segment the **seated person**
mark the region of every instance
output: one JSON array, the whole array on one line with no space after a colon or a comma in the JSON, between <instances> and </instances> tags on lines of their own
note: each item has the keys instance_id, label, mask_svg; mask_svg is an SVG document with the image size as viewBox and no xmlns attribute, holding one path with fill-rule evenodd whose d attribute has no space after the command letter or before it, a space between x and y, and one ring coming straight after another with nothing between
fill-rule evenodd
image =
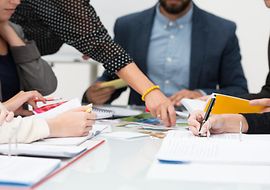
<instances>
[{"instance_id":1,"label":"seated person","mask_svg":"<svg viewBox=\"0 0 270 190\"><path fill-rule=\"evenodd\" d=\"M244 96L251 99L262 98L264 99L259 99L250 101L250 105L255 105L266 106L264 113L260 114L255 113L253 114L228 114L214 115L210 116L209 121L202 126L201 133L205 135L211 133L215 134L220 133L239 133L240 128L239 127L241 120L243 127L242 132L250 134L270 134L270 98L269 100L270 94L270 70L266 80L266 84L262 88L261 92L257 94L251 94ZM200 123L204 115L203 111L192 114L189 119L189 127L192 132L195 136L199 134ZM268 63L270 69L270 40L269 38L268 51ZM267 7L270 8L270 0L264 0Z\"/></svg>"},{"instance_id":2,"label":"seated person","mask_svg":"<svg viewBox=\"0 0 270 190\"><path fill-rule=\"evenodd\" d=\"M27 91L31 90L35 90L39 91L42 95L46 95L50 94L56 90L57 84L57 80L55 75L52 69L46 61L42 60L39 52L34 42L32 41L27 41L24 37L21 27L10 22L9 23L9 19L20 2L16 1L12 2L5 0L0 2L0 101L6 101L15 95L22 90ZM20 112L15 114L21 114Z\"/></svg>"},{"instance_id":3,"label":"seated person","mask_svg":"<svg viewBox=\"0 0 270 190\"><path fill-rule=\"evenodd\" d=\"M236 96L247 93L247 82L245 78L241 64L241 59L238 41L235 33L236 27L234 23L211 14L199 8L190 0L179 0L175 1L163 0L159 0L158 4L147 10L119 18L116 22L114 30L115 36L114 40L122 46L134 59L139 68L156 84L160 86L162 91L177 105L182 98L197 98L201 96L215 92ZM118 97L126 89L115 90L112 88L99 88L99 82L112 80L111 75L105 72L102 76L96 83L89 87L84 95L83 103L92 102L96 104L105 104L109 103ZM129 104L143 105L140 95L131 89L129 100Z\"/></svg>"},{"instance_id":4,"label":"seated person","mask_svg":"<svg viewBox=\"0 0 270 190\"><path fill-rule=\"evenodd\" d=\"M41 94L35 91L24 92L22 91L15 96L7 101L2 103L0 101L0 143L8 143L10 139L14 142L23 143L29 143L41 139L49 137L65 137L80 136L84 136L88 135L94 123L95 114L86 112L89 107L88 106L84 106L62 113L53 118L49 119L45 119L34 116L24 117L25 118L19 117L13 119L13 112L19 108L25 103L31 104L35 108L35 100L44 100Z\"/></svg>"}]
</instances>

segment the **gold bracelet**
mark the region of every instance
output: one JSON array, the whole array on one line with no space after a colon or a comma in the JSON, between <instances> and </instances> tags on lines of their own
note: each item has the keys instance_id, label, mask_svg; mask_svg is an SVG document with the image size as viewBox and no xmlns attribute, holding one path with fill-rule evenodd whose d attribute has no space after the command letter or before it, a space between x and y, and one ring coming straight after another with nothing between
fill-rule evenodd
<instances>
[{"instance_id":1,"label":"gold bracelet","mask_svg":"<svg viewBox=\"0 0 270 190\"><path fill-rule=\"evenodd\" d=\"M145 97L152 91L156 89L160 89L160 86L156 85L154 86L153 86L147 89L145 93L143 94L141 98L143 102L144 100L145 102Z\"/></svg>"}]
</instances>

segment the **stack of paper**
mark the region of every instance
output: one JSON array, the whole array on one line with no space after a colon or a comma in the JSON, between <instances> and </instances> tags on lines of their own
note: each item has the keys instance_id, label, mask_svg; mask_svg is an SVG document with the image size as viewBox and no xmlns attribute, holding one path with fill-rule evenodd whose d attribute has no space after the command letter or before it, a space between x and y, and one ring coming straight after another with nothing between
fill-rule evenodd
<instances>
[{"instance_id":1,"label":"stack of paper","mask_svg":"<svg viewBox=\"0 0 270 190\"><path fill-rule=\"evenodd\" d=\"M98 124L94 124L92 130L90 131L88 136L78 137L72 137L58 138L54 138L42 139L31 144L36 145L43 145L62 146L78 146L85 142L85 141L90 140L94 137L93 134L100 133L97 131L101 131L101 133L110 132L111 132L111 127L110 125Z\"/></svg>"},{"instance_id":2,"label":"stack of paper","mask_svg":"<svg viewBox=\"0 0 270 190\"><path fill-rule=\"evenodd\" d=\"M5 144L4 145L0 145L0 153L3 154L19 155L35 156L50 157L55 157L70 158L75 156L81 153L87 149L85 147L75 146L56 146L44 145L24 144L17 144L19 145L12 144L10 149L9 145Z\"/></svg>"},{"instance_id":3,"label":"stack of paper","mask_svg":"<svg viewBox=\"0 0 270 190\"><path fill-rule=\"evenodd\" d=\"M157 155L158 160L162 161L173 162L183 162L218 163L230 163L253 164L261 164L270 165L270 152L266 151L270 146L270 141L247 140L239 141L239 139L235 140L228 140L224 139L210 138L211 139L196 137L198 138L179 138L181 132L175 131L169 131L168 134L164 140L160 149Z\"/></svg>"},{"instance_id":4,"label":"stack of paper","mask_svg":"<svg viewBox=\"0 0 270 190\"><path fill-rule=\"evenodd\" d=\"M103 134L102 136L110 138L125 140L134 139L144 137L148 137L151 135L147 134L146 134L135 132L119 131L120 132L115 132Z\"/></svg>"},{"instance_id":5,"label":"stack of paper","mask_svg":"<svg viewBox=\"0 0 270 190\"><path fill-rule=\"evenodd\" d=\"M239 140L239 134L233 134L215 135L208 138L195 137L188 132L180 131L169 131L163 142L154 162L149 171L147 177L153 179L159 179L191 181L222 183L226 182L235 183L249 183L270 184L270 152L268 151L270 144L270 136L264 135L262 139L259 135L243 135L242 141Z\"/></svg>"},{"instance_id":6,"label":"stack of paper","mask_svg":"<svg viewBox=\"0 0 270 190\"><path fill-rule=\"evenodd\" d=\"M56 159L35 158L27 157L16 157L0 156L0 170L1 168L0 177L0 185L32 186L33 185L38 182L49 174L60 166L60 160Z\"/></svg>"}]
</instances>

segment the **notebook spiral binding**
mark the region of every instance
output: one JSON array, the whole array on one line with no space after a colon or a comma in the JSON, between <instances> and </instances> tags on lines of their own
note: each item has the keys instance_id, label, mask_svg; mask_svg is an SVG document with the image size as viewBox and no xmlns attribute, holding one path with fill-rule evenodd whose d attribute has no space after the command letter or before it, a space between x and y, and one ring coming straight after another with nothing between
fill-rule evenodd
<instances>
[{"instance_id":1,"label":"notebook spiral binding","mask_svg":"<svg viewBox=\"0 0 270 190\"><path fill-rule=\"evenodd\" d=\"M112 118L114 114L114 111L107 109L97 107L93 107L93 112L96 113L96 117L97 119L101 119Z\"/></svg>"}]
</instances>

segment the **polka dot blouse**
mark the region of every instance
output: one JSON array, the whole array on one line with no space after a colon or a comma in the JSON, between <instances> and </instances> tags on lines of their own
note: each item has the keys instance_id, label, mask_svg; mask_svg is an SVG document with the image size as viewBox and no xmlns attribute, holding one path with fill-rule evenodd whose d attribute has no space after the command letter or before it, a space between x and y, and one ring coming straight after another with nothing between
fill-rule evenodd
<instances>
[{"instance_id":1,"label":"polka dot blouse","mask_svg":"<svg viewBox=\"0 0 270 190\"><path fill-rule=\"evenodd\" d=\"M97 61L102 63L109 74L113 74L133 61L132 60L119 45L113 42L107 31L101 22L94 9L89 3L89 0L22 0L15 13L12 18L13 22L20 24L23 28L27 39L35 40L42 55L52 54L59 50L63 43L66 43L74 47L82 53Z\"/></svg>"}]
</instances>

